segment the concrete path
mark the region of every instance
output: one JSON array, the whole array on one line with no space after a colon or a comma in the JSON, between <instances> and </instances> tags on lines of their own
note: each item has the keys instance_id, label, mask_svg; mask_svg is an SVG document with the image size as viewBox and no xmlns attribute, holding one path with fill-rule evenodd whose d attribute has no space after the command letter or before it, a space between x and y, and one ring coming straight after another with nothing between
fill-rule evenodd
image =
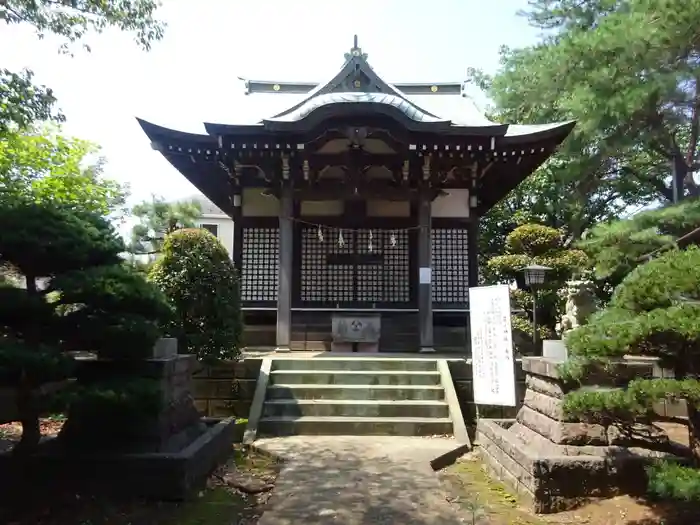
<instances>
[{"instance_id":1,"label":"concrete path","mask_svg":"<svg viewBox=\"0 0 700 525\"><path fill-rule=\"evenodd\" d=\"M446 494L441 487L437 475L430 467L429 461L455 447L457 441L443 438L384 437L367 436L361 437L295 436L257 440L255 445L283 458L285 462L268 505L258 525L322 525L331 524L354 525L385 524L408 525L458 525L466 522L446 499Z\"/></svg>"}]
</instances>

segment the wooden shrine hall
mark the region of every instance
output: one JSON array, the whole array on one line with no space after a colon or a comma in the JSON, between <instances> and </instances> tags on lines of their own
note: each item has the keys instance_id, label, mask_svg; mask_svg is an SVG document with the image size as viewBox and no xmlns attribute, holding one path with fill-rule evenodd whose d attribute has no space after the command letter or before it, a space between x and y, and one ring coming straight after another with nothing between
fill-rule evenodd
<instances>
[{"instance_id":1,"label":"wooden shrine hall","mask_svg":"<svg viewBox=\"0 0 700 525\"><path fill-rule=\"evenodd\" d=\"M269 343L281 350L329 348L331 338L332 316L369 314L381 317L380 351L467 349L468 287L478 285L478 220L548 158L573 129L574 122L536 125L499 124L488 120L464 93L464 83L388 83L373 70L356 39L340 71L324 84L245 80L248 96L289 98L287 109L253 123L229 124L204 123L206 134L184 133L139 120L152 145L183 175L234 221L233 261L241 273L241 297L247 327L268 328Z\"/></svg>"}]
</instances>

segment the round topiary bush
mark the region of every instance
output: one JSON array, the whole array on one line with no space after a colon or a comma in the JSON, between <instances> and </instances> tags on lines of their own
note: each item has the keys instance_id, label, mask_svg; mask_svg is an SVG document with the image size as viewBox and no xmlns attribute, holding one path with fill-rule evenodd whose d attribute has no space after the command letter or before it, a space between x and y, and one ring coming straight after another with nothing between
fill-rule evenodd
<instances>
[{"instance_id":1,"label":"round topiary bush","mask_svg":"<svg viewBox=\"0 0 700 525\"><path fill-rule=\"evenodd\" d=\"M171 334L178 338L181 351L197 355L200 360L236 359L239 354L239 345L242 328L238 274L228 253L215 236L203 229L182 229L168 235L165 239L161 256L154 264L149 274L150 279L161 289L171 302L175 310L175 318L170 327Z\"/></svg>"},{"instance_id":2,"label":"round topiary bush","mask_svg":"<svg viewBox=\"0 0 700 525\"><path fill-rule=\"evenodd\" d=\"M562 238L559 230L546 226L538 224L525 224L514 229L506 238L506 249L508 253L515 254L525 254L531 256L542 256L553 250L561 249Z\"/></svg>"}]
</instances>

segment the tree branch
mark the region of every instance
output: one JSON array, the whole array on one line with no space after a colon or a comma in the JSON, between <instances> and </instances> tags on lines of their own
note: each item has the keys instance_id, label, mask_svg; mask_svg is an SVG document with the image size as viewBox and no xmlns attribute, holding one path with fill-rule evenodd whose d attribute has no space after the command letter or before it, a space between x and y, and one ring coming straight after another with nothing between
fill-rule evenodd
<instances>
[{"instance_id":1,"label":"tree branch","mask_svg":"<svg viewBox=\"0 0 700 525\"><path fill-rule=\"evenodd\" d=\"M695 84L695 93L692 108L692 115L690 121L690 134L688 148L686 154L686 164L690 167L696 157L698 138L698 127L700 123L700 78L696 77Z\"/></svg>"}]
</instances>

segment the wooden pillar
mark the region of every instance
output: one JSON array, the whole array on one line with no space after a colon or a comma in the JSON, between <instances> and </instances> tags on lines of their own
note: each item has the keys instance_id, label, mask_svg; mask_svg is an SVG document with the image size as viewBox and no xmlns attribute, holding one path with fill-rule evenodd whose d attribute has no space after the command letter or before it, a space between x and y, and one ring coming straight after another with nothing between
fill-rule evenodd
<instances>
[{"instance_id":1,"label":"wooden pillar","mask_svg":"<svg viewBox=\"0 0 700 525\"><path fill-rule=\"evenodd\" d=\"M470 219L468 229L468 237L467 239L468 251L467 255L468 259L468 281L469 287L475 287L479 285L479 264L478 260L479 252L479 217L475 208L470 209Z\"/></svg>"},{"instance_id":2,"label":"wooden pillar","mask_svg":"<svg viewBox=\"0 0 700 525\"><path fill-rule=\"evenodd\" d=\"M291 310L292 288L293 246L293 226L292 222L293 208L293 191L291 185L285 184L282 189L280 196L279 221L279 258L278 281L277 317L276 332L276 351L289 351L291 340Z\"/></svg>"},{"instance_id":3,"label":"wooden pillar","mask_svg":"<svg viewBox=\"0 0 700 525\"><path fill-rule=\"evenodd\" d=\"M243 236L243 229L241 221L242 211L242 195L239 193L235 193L232 198L233 202L233 212L232 216L233 224L232 255L232 260L239 276L239 282L242 281L242 264Z\"/></svg>"},{"instance_id":4,"label":"wooden pillar","mask_svg":"<svg viewBox=\"0 0 700 525\"><path fill-rule=\"evenodd\" d=\"M431 228L431 199L427 192L421 192L418 208L419 219L418 244L419 285L418 292L419 313L420 353L434 352L433 343L432 287L432 276L431 261L432 251Z\"/></svg>"}]
</instances>

